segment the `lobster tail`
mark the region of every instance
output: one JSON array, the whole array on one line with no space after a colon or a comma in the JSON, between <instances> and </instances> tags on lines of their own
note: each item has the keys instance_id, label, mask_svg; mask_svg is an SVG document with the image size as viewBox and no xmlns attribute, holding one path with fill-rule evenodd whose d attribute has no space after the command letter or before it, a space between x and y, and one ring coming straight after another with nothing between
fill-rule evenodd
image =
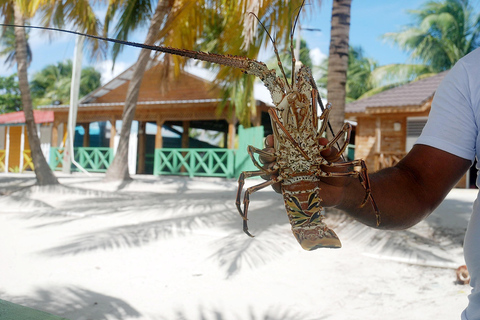
<instances>
[{"instance_id":1,"label":"lobster tail","mask_svg":"<svg viewBox=\"0 0 480 320\"><path fill-rule=\"evenodd\" d=\"M310 225L298 227L292 226L292 232L302 248L308 251L312 251L319 248L341 248L341 243L338 237L334 231L326 226L327 225L323 223L316 225Z\"/></svg>"},{"instance_id":2,"label":"lobster tail","mask_svg":"<svg viewBox=\"0 0 480 320\"><path fill-rule=\"evenodd\" d=\"M322 208L320 204L319 189L315 188L304 191L296 191L294 185L287 185L282 188L286 208L289 220L292 227L292 232L303 249L310 251L320 248L341 248L341 243L335 232L329 228L323 221Z\"/></svg>"}]
</instances>

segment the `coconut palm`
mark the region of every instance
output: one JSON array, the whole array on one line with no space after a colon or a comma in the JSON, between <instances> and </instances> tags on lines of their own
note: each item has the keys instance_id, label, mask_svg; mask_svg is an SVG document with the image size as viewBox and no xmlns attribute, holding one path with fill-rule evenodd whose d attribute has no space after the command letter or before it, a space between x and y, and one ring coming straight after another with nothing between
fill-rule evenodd
<instances>
[{"instance_id":1,"label":"coconut palm","mask_svg":"<svg viewBox=\"0 0 480 320\"><path fill-rule=\"evenodd\" d=\"M55 64L48 65L38 72L33 75L30 85L34 106L42 105L57 104L68 104L70 97L70 92L73 64L71 60L68 60ZM79 96L81 97L91 92L95 89L100 86L100 82L101 74L92 67L86 67L82 69L80 81L80 89Z\"/></svg>"},{"instance_id":2,"label":"coconut palm","mask_svg":"<svg viewBox=\"0 0 480 320\"><path fill-rule=\"evenodd\" d=\"M339 130L342 128L345 116L346 92L347 74L348 65L349 45L350 13L352 0L333 0L331 26L328 66L327 97L328 102L333 105L330 120L334 129Z\"/></svg>"},{"instance_id":3,"label":"coconut palm","mask_svg":"<svg viewBox=\"0 0 480 320\"><path fill-rule=\"evenodd\" d=\"M15 36L13 27L4 27L1 33L0 42L1 48L0 52L0 56L6 56L5 65L9 68L13 67L16 63L15 48ZM28 31L26 35L27 41L27 63L30 64L32 60L32 54L31 49L28 43Z\"/></svg>"},{"instance_id":4,"label":"coconut palm","mask_svg":"<svg viewBox=\"0 0 480 320\"><path fill-rule=\"evenodd\" d=\"M349 48L346 90L346 101L348 102L356 100L363 95L375 88L376 83L372 81L372 75L378 67L378 63L374 59L364 56L364 50L359 46ZM325 59L318 67L322 72L322 76L317 81L320 87L326 87L328 82L328 59Z\"/></svg>"},{"instance_id":5,"label":"coconut palm","mask_svg":"<svg viewBox=\"0 0 480 320\"><path fill-rule=\"evenodd\" d=\"M36 14L40 14L44 26L54 25L61 28L67 20L79 29L88 33L97 34L98 22L88 1L86 0L72 1L67 3L68 5L62 1L47 0L39 1L17 0L0 0L0 11L6 23L13 21L17 25L23 25ZM36 126L34 122L32 101L29 87L27 71L28 64L27 43L25 29L21 28L14 28L15 40L15 58L16 58L19 83L19 87L21 92L22 106L24 111L28 137L38 185L45 185L58 184L58 181L49 166L42 152Z\"/></svg>"},{"instance_id":6,"label":"coconut palm","mask_svg":"<svg viewBox=\"0 0 480 320\"><path fill-rule=\"evenodd\" d=\"M349 52L348 67L346 87L346 92L347 101L352 101L357 99L365 93L371 90L373 86L371 79L372 72L377 68L378 64L374 59L366 57L364 55L363 49L360 47L350 47Z\"/></svg>"},{"instance_id":7,"label":"coconut palm","mask_svg":"<svg viewBox=\"0 0 480 320\"><path fill-rule=\"evenodd\" d=\"M395 33L388 33L384 35L384 38L391 41L402 49L411 52L411 59L414 61L419 61L425 65L429 65L434 72L438 72L450 69L459 59L480 45L480 13L474 11L469 0L445 0L441 1L430 1L426 2L417 10L408 10L414 21L412 25L405 27L402 31Z\"/></svg>"},{"instance_id":8,"label":"coconut palm","mask_svg":"<svg viewBox=\"0 0 480 320\"><path fill-rule=\"evenodd\" d=\"M0 114L17 111L21 111L21 98L18 83L16 79L16 74L5 77L0 77Z\"/></svg>"},{"instance_id":9,"label":"coconut palm","mask_svg":"<svg viewBox=\"0 0 480 320\"><path fill-rule=\"evenodd\" d=\"M274 28L278 36L287 35L293 18L300 4L282 0L258 1L248 0L225 2L227 1L203 1L159 0L154 11L152 1L124 0L112 4L107 12L105 25L107 29L115 16L120 17L114 29L116 39L126 39L131 32L149 20L151 21L145 43L151 44L155 43L178 48L193 49L200 49L204 48L199 43L208 28L219 30L216 39L211 38L201 42L215 49L215 53L239 55L253 58L257 57L261 45L267 37L265 32L261 33L260 41L253 42L257 29L257 20L247 12L253 12L264 20L270 31ZM127 93L122 119L123 120L119 143L113 163L109 168L106 175L106 180L123 180L130 179L128 171L128 142L141 82L146 65L150 57L150 51L142 50L136 65ZM251 76L246 76L238 70L220 68L218 75L219 82L225 86L225 95L235 102L237 117L244 123L248 122L250 115L250 111L248 107L253 105L253 80ZM168 57L164 59L165 65L169 65L170 60L174 63L176 75L185 64L185 59L178 57ZM121 47L114 47L114 56L118 53ZM213 24L214 20L220 23ZM241 35L237 32L243 30Z\"/></svg>"}]
</instances>

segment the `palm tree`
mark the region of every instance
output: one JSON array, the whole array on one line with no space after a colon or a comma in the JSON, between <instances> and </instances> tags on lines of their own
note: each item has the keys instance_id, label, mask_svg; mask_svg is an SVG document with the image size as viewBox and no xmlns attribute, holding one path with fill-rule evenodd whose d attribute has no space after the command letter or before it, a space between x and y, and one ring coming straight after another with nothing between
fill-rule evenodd
<instances>
[{"instance_id":1,"label":"palm tree","mask_svg":"<svg viewBox=\"0 0 480 320\"><path fill-rule=\"evenodd\" d=\"M406 27L402 31L395 33L388 33L383 36L399 46L404 50L411 52L411 59L414 61L418 60L425 65L430 66L433 72L438 72L450 69L459 59L480 45L480 13L475 13L469 0L444 0L442 1L428 1L418 10L412 10L408 11L414 20L413 25Z\"/></svg>"},{"instance_id":2,"label":"palm tree","mask_svg":"<svg viewBox=\"0 0 480 320\"><path fill-rule=\"evenodd\" d=\"M329 52L328 67L327 98L328 102L333 106L330 118L334 130L340 130L343 126L345 115L346 94L347 72L348 67L349 45L350 13L352 0L333 0L331 27L331 36Z\"/></svg>"},{"instance_id":3,"label":"palm tree","mask_svg":"<svg viewBox=\"0 0 480 320\"><path fill-rule=\"evenodd\" d=\"M129 137L137 103L140 87L147 64L150 58L150 50L142 49L134 69L132 77L130 81L126 96L122 119L122 128L120 132L120 138L114 159L106 173L105 180L126 180L130 179L128 168L128 159ZM105 26L107 31L111 19L113 19L115 13L118 9L119 5L123 4L121 17L118 24L116 38L125 40L130 32L144 22L142 18L149 18L150 2L132 0L134 1L114 2L109 7L105 21ZM156 34L160 28L165 18L170 12L173 6L174 0L159 0L151 20L149 29L144 43L150 45L155 43L156 38ZM118 53L120 47L114 45L114 59ZM135 16L133 12L137 13Z\"/></svg>"},{"instance_id":4,"label":"palm tree","mask_svg":"<svg viewBox=\"0 0 480 320\"><path fill-rule=\"evenodd\" d=\"M61 104L65 104L69 102L73 63L70 59L59 63L49 65L45 67L40 71L34 74L30 86L34 106L52 104L56 103ZM95 89L100 86L100 82L101 74L92 67L86 67L82 69L80 84L80 97L84 96Z\"/></svg>"},{"instance_id":5,"label":"palm tree","mask_svg":"<svg viewBox=\"0 0 480 320\"><path fill-rule=\"evenodd\" d=\"M0 10L5 18L4 22L10 22L12 19L16 25L25 25L26 20L34 16L37 12L41 12L43 19L43 24L48 27L51 23L61 28L66 21L69 21L83 31L93 34L97 34L97 30L98 22L88 1L86 0L75 1L67 6L61 2L49 1L28 1L2 0L0 3ZM21 28L14 28L15 40L15 56L17 63L17 69L23 109L24 111L28 137L38 185L47 185L58 184L58 181L49 166L42 152L35 123L34 122L32 101L28 81L27 66L28 68L27 43L25 29Z\"/></svg>"},{"instance_id":6,"label":"palm tree","mask_svg":"<svg viewBox=\"0 0 480 320\"><path fill-rule=\"evenodd\" d=\"M378 66L378 63L372 58L365 57L362 47L358 46L359 47L350 47L349 50L347 75L348 75L346 83L346 101L348 102L356 100L364 94L373 89L377 85L372 80L372 75ZM322 72L322 76L317 81L320 87L326 87L328 82L328 59L325 59L318 67Z\"/></svg>"},{"instance_id":7,"label":"palm tree","mask_svg":"<svg viewBox=\"0 0 480 320\"><path fill-rule=\"evenodd\" d=\"M4 27L3 31L2 31L0 39L0 43L2 48L0 51L0 56L6 56L5 63L9 69L14 66L16 62L15 51L16 44L15 40L14 27ZM27 41L27 63L30 64L32 60L32 54L31 49L28 43L28 31L26 35Z\"/></svg>"},{"instance_id":8,"label":"palm tree","mask_svg":"<svg viewBox=\"0 0 480 320\"><path fill-rule=\"evenodd\" d=\"M205 48L197 42L205 35L204 31L217 29L219 37L207 39L203 44L215 49L215 53L257 57L262 40L266 39L266 33L262 33L260 41L253 43L253 36L256 32L257 22L248 12L252 11L266 20L265 25L269 26L269 32L275 27L278 35L288 35L289 27L300 4L284 0L227 2L223 1L201 1L159 0L153 16L149 12L150 4L146 1L131 0L118 2L108 9L105 25L107 29L115 14L121 12L115 31L116 39L126 39L130 32L152 17L145 44L161 43L166 46L189 49L201 49ZM123 180L130 179L128 171L128 140L134 115L141 82L146 65L150 57L150 51L142 50L136 65L133 76L128 89L122 118L123 122L118 148L113 162L107 171L106 180ZM244 75L238 70L220 68L217 79L219 83L226 84L225 93L236 106L236 114L242 121L247 122L250 117L248 106L253 104L253 77ZM185 59L177 57L165 57L164 62L167 66L170 61L174 61L176 74L185 64ZM114 47L114 57L121 47ZM238 31L239 27L244 31L240 37ZM214 25L212 21L221 21Z\"/></svg>"}]
</instances>

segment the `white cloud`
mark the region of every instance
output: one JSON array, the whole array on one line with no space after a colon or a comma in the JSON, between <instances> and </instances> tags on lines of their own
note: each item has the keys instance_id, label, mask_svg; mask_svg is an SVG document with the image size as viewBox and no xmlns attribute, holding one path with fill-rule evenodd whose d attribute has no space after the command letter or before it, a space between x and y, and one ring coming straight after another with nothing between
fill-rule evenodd
<instances>
[{"instance_id":1,"label":"white cloud","mask_svg":"<svg viewBox=\"0 0 480 320\"><path fill-rule=\"evenodd\" d=\"M312 61L313 65L317 65L321 64L322 61L327 58L327 55L325 54L317 47L318 48L311 49L310 52L310 57Z\"/></svg>"},{"instance_id":2,"label":"white cloud","mask_svg":"<svg viewBox=\"0 0 480 320\"><path fill-rule=\"evenodd\" d=\"M131 66L131 65L125 62L118 61L116 62L113 71L112 68L112 64L113 64L112 60L106 60L99 62L94 65L95 69L99 71L101 74L101 79L102 85L107 83L114 78Z\"/></svg>"}]
</instances>

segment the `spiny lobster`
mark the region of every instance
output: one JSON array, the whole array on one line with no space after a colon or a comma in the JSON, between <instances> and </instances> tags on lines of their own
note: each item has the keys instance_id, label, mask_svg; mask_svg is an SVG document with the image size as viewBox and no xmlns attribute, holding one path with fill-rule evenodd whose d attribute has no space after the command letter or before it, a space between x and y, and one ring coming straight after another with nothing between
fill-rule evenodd
<instances>
[{"instance_id":1,"label":"spiny lobster","mask_svg":"<svg viewBox=\"0 0 480 320\"><path fill-rule=\"evenodd\" d=\"M376 214L377 226L380 222L380 214L372 195L366 167L364 160L330 162L322 157L321 152L333 146L346 134L346 139L338 149L337 159L343 154L348 145L352 128L348 123L325 145L321 145L317 142L326 132L331 106L324 107L310 69L302 65L295 75L295 59L293 49L293 26L291 36L292 76L289 82L279 58L278 52L273 41L279 67L283 78L277 76L275 70L267 68L266 64L244 57L218 54L137 43L101 37L68 30L42 27L0 24L6 26L42 29L64 32L180 56L241 69L246 73L260 78L271 94L274 106L268 109L271 120L274 137L274 153L249 146L248 151L254 165L260 170L242 172L238 180L238 188L236 198L236 206L243 220L243 231L248 235L253 237L248 230L247 216L251 193L280 182L287 213L294 235L304 250L314 250L322 247L341 248L341 243L337 235L323 222L321 190L317 185L322 177L344 177L349 176L358 177L366 191L362 207L369 199ZM269 175L274 177L264 182L246 189L243 201L243 211L241 205L241 195L246 177ZM277 159L271 168L266 168L258 163L254 154ZM326 172L321 167L344 168L345 172ZM322 114L317 116L317 103L321 106ZM360 171L352 170L351 167L360 167Z\"/></svg>"}]
</instances>

